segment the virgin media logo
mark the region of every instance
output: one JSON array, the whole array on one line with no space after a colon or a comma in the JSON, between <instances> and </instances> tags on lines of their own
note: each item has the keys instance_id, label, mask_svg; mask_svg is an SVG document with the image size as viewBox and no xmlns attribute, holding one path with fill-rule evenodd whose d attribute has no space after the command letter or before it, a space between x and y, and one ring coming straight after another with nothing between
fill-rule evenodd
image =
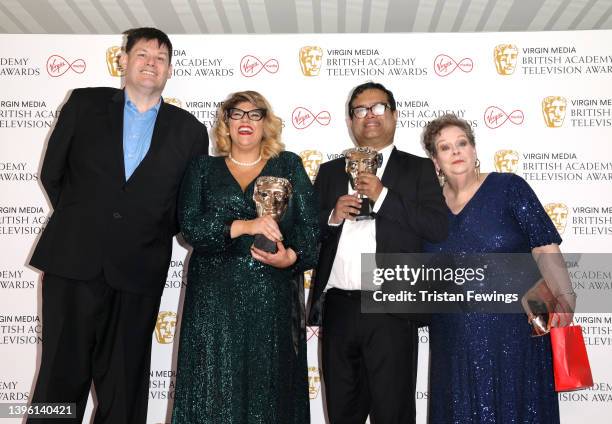
<instances>
[{"instance_id":1,"label":"virgin media logo","mask_svg":"<svg viewBox=\"0 0 612 424\"><path fill-rule=\"evenodd\" d=\"M434 71L438 76L443 77L447 76L451 74L457 69L465 73L470 73L473 69L473 62L471 58L464 58L457 62L451 57L445 54L439 54L434 60Z\"/></svg>"},{"instance_id":2,"label":"virgin media logo","mask_svg":"<svg viewBox=\"0 0 612 424\"><path fill-rule=\"evenodd\" d=\"M500 108L496 106L489 106L484 113L484 117L485 125L491 129L495 129L500 127L508 121L516 125L522 124L524 120L524 115L522 111L517 109L513 111L508 114Z\"/></svg>"},{"instance_id":3,"label":"virgin media logo","mask_svg":"<svg viewBox=\"0 0 612 424\"><path fill-rule=\"evenodd\" d=\"M264 62L258 58L254 56L250 55L246 55L241 59L240 66L240 70L243 76L248 77L253 77L259 74L263 70L264 70L271 74L275 74L279 68L279 64L277 60L273 58L268 60Z\"/></svg>"},{"instance_id":4,"label":"virgin media logo","mask_svg":"<svg viewBox=\"0 0 612 424\"><path fill-rule=\"evenodd\" d=\"M326 126L330 123L331 119L330 113L327 111L322 111L317 114L315 114L309 110L303 107L297 107L292 114L292 123L295 128L300 130L304 129L308 127L316 121L318 123L323 126Z\"/></svg>"},{"instance_id":5,"label":"virgin media logo","mask_svg":"<svg viewBox=\"0 0 612 424\"><path fill-rule=\"evenodd\" d=\"M46 69L48 73L51 77L58 77L63 75L70 70L74 71L75 73L82 74L86 69L86 62L82 59L77 59L72 62L70 62L61 56L59 55L51 55L47 60Z\"/></svg>"},{"instance_id":6,"label":"virgin media logo","mask_svg":"<svg viewBox=\"0 0 612 424\"><path fill-rule=\"evenodd\" d=\"M320 332L320 327L313 327L307 326L306 328L307 332L306 337L308 342L311 338L316 337L320 337L319 330Z\"/></svg>"}]
</instances>

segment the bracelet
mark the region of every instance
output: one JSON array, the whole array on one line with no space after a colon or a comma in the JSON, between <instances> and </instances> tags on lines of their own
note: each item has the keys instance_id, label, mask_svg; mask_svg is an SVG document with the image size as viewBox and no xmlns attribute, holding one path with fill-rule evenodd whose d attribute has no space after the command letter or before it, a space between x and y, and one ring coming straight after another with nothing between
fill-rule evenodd
<instances>
[{"instance_id":1,"label":"bracelet","mask_svg":"<svg viewBox=\"0 0 612 424\"><path fill-rule=\"evenodd\" d=\"M557 298L565 295L569 295L574 297L577 298L577 294L576 292L572 290L573 291L563 292L555 296L555 298Z\"/></svg>"}]
</instances>

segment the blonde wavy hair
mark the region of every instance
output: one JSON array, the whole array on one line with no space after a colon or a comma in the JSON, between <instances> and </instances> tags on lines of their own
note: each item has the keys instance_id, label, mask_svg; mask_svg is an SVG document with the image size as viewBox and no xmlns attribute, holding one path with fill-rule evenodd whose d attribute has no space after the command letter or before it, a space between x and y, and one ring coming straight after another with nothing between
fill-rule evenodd
<instances>
[{"instance_id":1,"label":"blonde wavy hair","mask_svg":"<svg viewBox=\"0 0 612 424\"><path fill-rule=\"evenodd\" d=\"M228 123L230 119L228 115L230 109L243 102L250 102L257 108L264 109L266 112L263 121L263 138L261 142L261 156L265 160L278 156L280 152L284 151L285 147L281 141L282 121L273 112L270 104L261 94L255 91L244 91L231 94L223 103L218 111L217 117L217 121L214 127L215 144L217 152L220 156L228 156L231 150L231 141Z\"/></svg>"}]
</instances>

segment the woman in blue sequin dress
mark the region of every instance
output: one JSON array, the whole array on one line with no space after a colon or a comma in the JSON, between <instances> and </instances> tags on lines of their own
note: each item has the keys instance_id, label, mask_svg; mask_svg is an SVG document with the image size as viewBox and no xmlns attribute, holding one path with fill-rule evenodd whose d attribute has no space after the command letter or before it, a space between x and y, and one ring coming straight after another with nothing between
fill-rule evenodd
<instances>
[{"instance_id":1,"label":"woman in blue sequin dress","mask_svg":"<svg viewBox=\"0 0 612 424\"><path fill-rule=\"evenodd\" d=\"M532 338L530 326L524 314L489 314L471 312L460 314L433 314L430 326L430 372L429 423L436 424L548 424L559 423L558 400L554 388L550 340L548 336ZM430 122L423 133L424 145L435 164L441 178L445 180L443 191L449 210L449 237L445 242L425 245L425 251L432 252L476 254L483 253L532 253L536 258L559 253L560 236L535 194L526 182L518 176L510 173L479 174L473 133L468 123L452 115L447 115ZM574 299L568 277L563 276L553 291L566 309L574 306ZM571 313L555 314L554 325L567 325L571 319ZM501 293L506 283L507 292L514 292L509 286L523 283L509 279L494 288Z\"/></svg>"},{"instance_id":2,"label":"woman in blue sequin dress","mask_svg":"<svg viewBox=\"0 0 612 424\"><path fill-rule=\"evenodd\" d=\"M259 93L248 91L234 94L222 105L215 131L218 157L200 157L192 163L184 178L179 205L179 218L184 239L195 248L189 262L188 279L182 318L175 397L172 424L304 424L309 422L309 404L305 336L295 329L297 275L315 265L318 234L317 207L312 185L297 155L284 151L280 140L281 122L273 113L268 103ZM253 198L254 182L258 176L282 177L290 181L293 191L289 205L278 225L270 216L258 218ZM277 242L278 253L272 254L252 247L255 233Z\"/></svg>"}]
</instances>

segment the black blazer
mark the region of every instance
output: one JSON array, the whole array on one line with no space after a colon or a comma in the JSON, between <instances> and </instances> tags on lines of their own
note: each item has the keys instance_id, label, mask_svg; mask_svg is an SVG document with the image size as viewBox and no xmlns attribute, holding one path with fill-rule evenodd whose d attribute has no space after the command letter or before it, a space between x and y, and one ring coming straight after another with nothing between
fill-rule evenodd
<instances>
[{"instance_id":1,"label":"black blazer","mask_svg":"<svg viewBox=\"0 0 612 424\"><path fill-rule=\"evenodd\" d=\"M431 160L419 157L393 148L381 182L389 190L383 203L375 217L377 253L412 253L422 251L422 240L434 242L443 240L447 237L448 227L448 211ZM318 264L313 275L313 287L310 301L311 305L308 319L309 325L321 325L322 295L329 278L343 226L329 226L328 219L338 198L348 192L348 176L345 171L345 158L338 158L321 165L315 183L315 189L319 197L320 210L319 215L321 234L321 247Z\"/></svg>"},{"instance_id":2,"label":"black blazer","mask_svg":"<svg viewBox=\"0 0 612 424\"><path fill-rule=\"evenodd\" d=\"M186 167L192 157L208 153L208 137L205 126L186 111L163 102L159 109L148 153L129 179L125 181L123 146L123 134L124 91L112 88L87 88L74 90L63 108L49 140L42 167L40 178L54 211L41 236L31 258L30 264L45 272L68 278L83 280L91 279L103 273L108 283L118 289L150 295L160 295L163 289L171 256L173 234L178 233L176 210L178 189Z\"/></svg>"}]
</instances>

